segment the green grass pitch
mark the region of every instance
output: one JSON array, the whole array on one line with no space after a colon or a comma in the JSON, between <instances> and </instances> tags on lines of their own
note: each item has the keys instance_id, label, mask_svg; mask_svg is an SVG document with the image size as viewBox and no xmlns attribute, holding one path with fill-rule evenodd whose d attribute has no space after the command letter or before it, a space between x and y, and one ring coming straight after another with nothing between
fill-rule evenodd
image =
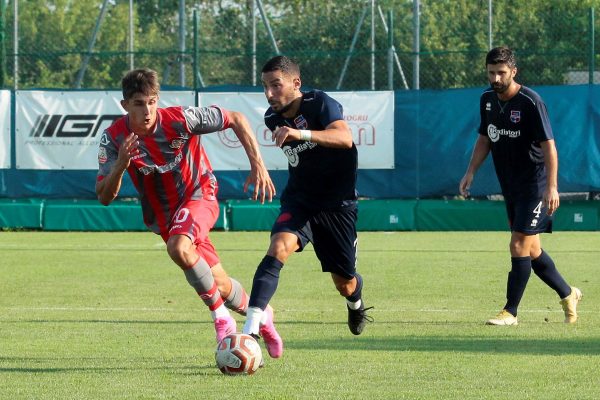
<instances>
[{"instance_id":1,"label":"green grass pitch","mask_svg":"<svg viewBox=\"0 0 600 400\"><path fill-rule=\"evenodd\" d=\"M365 278L364 299L375 320L356 338L347 330L345 302L337 293L328 274L322 273L310 245L306 252L293 255L284 268L274 301L277 325L285 343L284 356L277 360L266 359L266 366L250 377L224 377L214 366L214 332L207 310L167 255L159 237L149 233L88 233L0 232L0 399L509 399L598 399L600 388L600 232L560 232L543 236L541 242L569 283L582 289L584 296L577 325L562 324L563 315L556 295L533 274L520 308L518 327L490 327L483 324L503 306L509 261L507 232L359 233L359 270ZM268 232L216 232L211 235L226 269L249 289L254 272L268 245ZM237 315L239 330L245 320Z\"/></svg>"}]
</instances>

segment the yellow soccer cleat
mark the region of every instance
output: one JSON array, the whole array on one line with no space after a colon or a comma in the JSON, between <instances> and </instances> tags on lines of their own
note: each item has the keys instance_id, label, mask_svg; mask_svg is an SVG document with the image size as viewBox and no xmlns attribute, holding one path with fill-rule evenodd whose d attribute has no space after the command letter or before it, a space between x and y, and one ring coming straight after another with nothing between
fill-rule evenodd
<instances>
[{"instance_id":1,"label":"yellow soccer cleat","mask_svg":"<svg viewBox=\"0 0 600 400\"><path fill-rule=\"evenodd\" d=\"M518 321L516 317L504 309L499 313L497 314L495 318L490 319L486 321L486 325L507 326L518 325Z\"/></svg>"},{"instance_id":2,"label":"yellow soccer cleat","mask_svg":"<svg viewBox=\"0 0 600 400\"><path fill-rule=\"evenodd\" d=\"M582 293L579 288L571 287L571 294L563 299L560 300L560 303L563 309L565 316L564 323L574 323L578 320L577 307L578 303L582 298Z\"/></svg>"}]
</instances>

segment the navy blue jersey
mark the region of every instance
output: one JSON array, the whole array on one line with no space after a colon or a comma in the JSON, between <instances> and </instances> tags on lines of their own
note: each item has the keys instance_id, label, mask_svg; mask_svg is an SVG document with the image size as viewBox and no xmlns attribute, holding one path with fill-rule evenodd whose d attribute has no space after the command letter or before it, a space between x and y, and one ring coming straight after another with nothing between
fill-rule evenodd
<instances>
[{"instance_id":1,"label":"navy blue jersey","mask_svg":"<svg viewBox=\"0 0 600 400\"><path fill-rule=\"evenodd\" d=\"M479 129L479 134L488 136L491 142L491 150L496 173L499 180L503 195L507 197L542 197L546 184L546 173L543 153L540 146L540 142L554 139L545 104L538 94L525 86L521 86L519 92L506 102L501 101L492 89L485 90L480 100L481 123Z\"/></svg>"},{"instance_id":2,"label":"navy blue jersey","mask_svg":"<svg viewBox=\"0 0 600 400\"><path fill-rule=\"evenodd\" d=\"M344 149L324 147L312 142L300 141L284 142L282 149L288 159L289 179L281 198L282 203L295 203L313 209L334 209L354 204L357 198L355 187L356 185L358 160L357 150L354 144L348 149ZM272 131L281 126L288 126L295 129L314 130L322 131L331 123L338 120L343 120L343 109L341 105L322 91L315 90L303 94L302 101L296 116L292 118L286 118L269 108L265 113L264 118L266 126Z\"/></svg>"}]
</instances>

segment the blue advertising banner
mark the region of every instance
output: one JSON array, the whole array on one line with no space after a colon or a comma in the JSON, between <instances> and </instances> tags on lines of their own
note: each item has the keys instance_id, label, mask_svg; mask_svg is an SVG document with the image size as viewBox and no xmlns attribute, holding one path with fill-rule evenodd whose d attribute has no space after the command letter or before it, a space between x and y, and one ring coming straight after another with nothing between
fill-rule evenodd
<instances>
[{"instance_id":1,"label":"blue advertising banner","mask_svg":"<svg viewBox=\"0 0 600 400\"><path fill-rule=\"evenodd\" d=\"M457 195L459 182L466 169L477 134L479 122L479 98L484 88L471 89L403 91L394 91L394 146L393 169L360 169L358 175L358 189L361 196L369 198L428 198ZM597 127L600 121L600 86L592 85L534 87L546 103L555 136L559 158L559 192L600 191L600 132ZM15 198L31 197L95 199L96 171L56 169L44 170L12 168L0 169L0 197ZM219 197L223 199L243 199L249 197L242 191L247 171L217 171L216 174L220 184ZM499 193L499 188L490 157L481 168L474 180L471 192L476 197ZM280 194L287 179L287 170L275 170L271 173ZM121 190L120 197L136 197L135 190L127 178ZM4 141L4 154L12 154Z\"/></svg>"}]
</instances>

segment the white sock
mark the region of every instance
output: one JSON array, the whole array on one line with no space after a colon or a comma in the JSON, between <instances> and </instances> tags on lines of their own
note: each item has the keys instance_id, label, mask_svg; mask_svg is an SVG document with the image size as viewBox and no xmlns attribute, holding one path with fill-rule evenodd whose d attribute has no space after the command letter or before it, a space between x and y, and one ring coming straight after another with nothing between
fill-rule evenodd
<instances>
[{"instance_id":1,"label":"white sock","mask_svg":"<svg viewBox=\"0 0 600 400\"><path fill-rule=\"evenodd\" d=\"M348 300L346 300L348 307L353 310L356 310L360 308L362 302L360 298L358 301L354 302L352 302Z\"/></svg>"},{"instance_id":2,"label":"white sock","mask_svg":"<svg viewBox=\"0 0 600 400\"><path fill-rule=\"evenodd\" d=\"M246 334L254 334L258 335L260 323L262 319L264 312L263 310L257 307L248 307L247 311L246 320L242 332Z\"/></svg>"},{"instance_id":3,"label":"white sock","mask_svg":"<svg viewBox=\"0 0 600 400\"><path fill-rule=\"evenodd\" d=\"M218 318L226 318L230 316L229 310L226 308L224 304L223 304L213 311L211 311L211 315L213 319L214 320Z\"/></svg>"},{"instance_id":4,"label":"white sock","mask_svg":"<svg viewBox=\"0 0 600 400\"><path fill-rule=\"evenodd\" d=\"M269 315L266 311L262 313L262 316L260 322L260 326L265 325L267 323ZM269 307L268 305L267 307Z\"/></svg>"}]
</instances>

